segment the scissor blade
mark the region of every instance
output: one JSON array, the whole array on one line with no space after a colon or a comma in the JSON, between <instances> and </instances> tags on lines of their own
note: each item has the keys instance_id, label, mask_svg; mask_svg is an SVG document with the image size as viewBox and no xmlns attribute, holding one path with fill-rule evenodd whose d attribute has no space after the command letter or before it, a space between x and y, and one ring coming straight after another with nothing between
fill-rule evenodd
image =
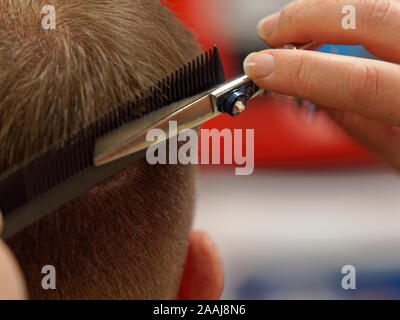
<instances>
[{"instance_id":1,"label":"scissor blade","mask_svg":"<svg viewBox=\"0 0 400 320\"><path fill-rule=\"evenodd\" d=\"M100 166L130 154L138 152L145 149L156 141L146 139L148 132L153 129L162 129L165 133L165 140L177 134L184 129L193 128L211 119L220 114L213 104L211 95L208 93L204 93L195 97L172 104L128 124L102 137L96 141L94 160L95 166ZM177 132L170 132L169 127L170 121L176 121L177 125Z\"/></svg>"}]
</instances>

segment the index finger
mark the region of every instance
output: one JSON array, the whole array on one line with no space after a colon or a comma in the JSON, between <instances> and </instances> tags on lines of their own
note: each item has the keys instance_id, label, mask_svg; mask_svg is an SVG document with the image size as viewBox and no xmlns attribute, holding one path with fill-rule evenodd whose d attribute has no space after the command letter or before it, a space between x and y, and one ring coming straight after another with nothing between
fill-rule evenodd
<instances>
[{"instance_id":1,"label":"index finger","mask_svg":"<svg viewBox=\"0 0 400 320\"><path fill-rule=\"evenodd\" d=\"M278 13L262 20L258 25L258 33L260 37L273 47L279 47L287 43L302 43L313 41L320 43L356 45L363 44L372 54L389 61L400 61L400 1L388 0L327 0L323 1L317 0L297 0L288 5ZM354 20L352 25L342 25L350 19Z\"/></svg>"},{"instance_id":2,"label":"index finger","mask_svg":"<svg viewBox=\"0 0 400 320\"><path fill-rule=\"evenodd\" d=\"M400 126L400 97L398 93L400 89L400 65L381 61L299 50L272 49L250 54L244 62L245 73L259 86L267 90L310 100L320 105L353 111L362 115L382 121L392 125Z\"/></svg>"}]
</instances>

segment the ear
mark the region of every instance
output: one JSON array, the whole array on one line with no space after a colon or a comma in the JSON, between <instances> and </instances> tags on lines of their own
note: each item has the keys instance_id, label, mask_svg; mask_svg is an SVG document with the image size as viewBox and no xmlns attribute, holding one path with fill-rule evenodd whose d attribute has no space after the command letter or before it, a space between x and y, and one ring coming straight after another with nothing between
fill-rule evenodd
<instances>
[{"instance_id":1,"label":"ear","mask_svg":"<svg viewBox=\"0 0 400 320\"><path fill-rule=\"evenodd\" d=\"M217 249L214 243L206 233L199 231L195 231L190 234L189 246L186 261L178 295L178 299L183 300L215 300L220 298L223 286L223 273L221 260Z\"/></svg>"}]
</instances>

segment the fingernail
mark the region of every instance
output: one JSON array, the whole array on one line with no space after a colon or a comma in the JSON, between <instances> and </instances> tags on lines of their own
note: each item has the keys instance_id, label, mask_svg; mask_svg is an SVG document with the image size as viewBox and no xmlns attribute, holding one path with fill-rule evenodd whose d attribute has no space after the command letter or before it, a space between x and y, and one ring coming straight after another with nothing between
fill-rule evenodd
<instances>
[{"instance_id":1,"label":"fingernail","mask_svg":"<svg viewBox=\"0 0 400 320\"><path fill-rule=\"evenodd\" d=\"M257 31L258 35L261 39L266 40L270 37L275 28L278 23L280 16L280 12L278 12L268 16L260 21L257 26Z\"/></svg>"},{"instance_id":2,"label":"fingernail","mask_svg":"<svg viewBox=\"0 0 400 320\"><path fill-rule=\"evenodd\" d=\"M243 67L245 72L251 79L255 79L264 78L268 76L272 73L274 66L274 58L272 55L265 52L259 52L257 53L253 53L247 56L243 63Z\"/></svg>"}]
</instances>

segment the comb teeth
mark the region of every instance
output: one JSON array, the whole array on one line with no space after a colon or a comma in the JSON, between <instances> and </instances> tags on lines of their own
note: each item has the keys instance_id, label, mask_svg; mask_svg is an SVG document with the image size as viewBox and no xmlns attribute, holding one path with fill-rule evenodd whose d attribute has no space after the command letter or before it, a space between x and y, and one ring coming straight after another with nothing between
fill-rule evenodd
<instances>
[{"instance_id":1,"label":"comb teeth","mask_svg":"<svg viewBox=\"0 0 400 320\"><path fill-rule=\"evenodd\" d=\"M94 122L78 132L73 133L69 138L54 145L47 150L0 174L0 210L5 214L14 210L43 195L48 191L93 165L94 146L97 138L125 124L170 104L200 93L224 82L224 73L217 47L214 47L158 82L156 86L147 89L127 102L112 108L98 118Z\"/></svg>"},{"instance_id":2,"label":"comb teeth","mask_svg":"<svg viewBox=\"0 0 400 320\"><path fill-rule=\"evenodd\" d=\"M96 134L96 138L122 125L170 104L197 94L204 91L225 81L224 73L218 50L216 46L214 47L172 73L152 87L145 90L139 95L134 96L131 100L113 109L104 116L108 121L107 126L101 125L99 127L100 132Z\"/></svg>"},{"instance_id":3,"label":"comb teeth","mask_svg":"<svg viewBox=\"0 0 400 320\"><path fill-rule=\"evenodd\" d=\"M139 100L146 101L145 107L142 111L142 115L152 112L159 109L164 106L197 94L225 81L221 62L217 47L214 47L199 57L193 60L165 78L157 83L156 90L152 89L146 91ZM128 106L131 108L134 106Z\"/></svg>"}]
</instances>

